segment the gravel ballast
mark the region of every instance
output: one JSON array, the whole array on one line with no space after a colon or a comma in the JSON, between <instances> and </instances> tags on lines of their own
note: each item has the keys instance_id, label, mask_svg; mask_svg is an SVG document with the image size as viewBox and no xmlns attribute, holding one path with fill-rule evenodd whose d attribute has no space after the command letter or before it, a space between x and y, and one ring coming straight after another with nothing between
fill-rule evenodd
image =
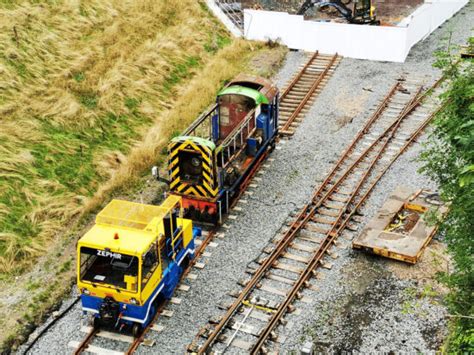
<instances>
[{"instance_id":1,"label":"gravel ballast","mask_svg":"<svg viewBox=\"0 0 474 355\"><path fill-rule=\"evenodd\" d=\"M444 40L452 30L451 43L464 43L469 34L466 30L474 21L473 6L469 5L426 39L414 47L405 63L373 62L344 58L332 77L291 139L281 141L266 163L256 187L248 189L252 193L242 196L247 203L239 205L243 211L232 213L238 218L225 222L229 227L220 231L226 236L216 239L217 247L206 249L212 254L199 260L205 263L204 269L194 269L197 279L182 282L191 286L189 292L177 291L175 296L182 299L181 304L170 304L165 308L174 312L171 318L161 317L157 323L165 328L160 332L150 331L146 338L156 340L153 347L139 346L138 353L182 354L200 328L206 325L208 320L224 313L217 305L230 300L229 291L242 289L237 282L249 277L245 272L246 266L260 256L262 250L279 231L290 214L303 205L337 160L341 152L362 126L373 108L386 94L399 76L419 77L429 83L440 76L440 72L432 67L432 52L446 46ZM313 299L312 303L294 303L301 311L287 316L288 326L277 331L286 336L281 349L283 353L297 351L303 342L312 341L319 351L354 351L364 353L372 351L385 351L428 352L437 350L446 333L446 312L436 296L421 296L417 281L398 277L391 269L392 262L353 251L350 247L350 236L343 237L331 270L321 270L323 279L315 281L319 291L305 291L305 295ZM420 144L415 144L398 160L381 180L364 207L364 222L358 224L360 229L377 211L391 192L400 184L415 188L436 188L433 182L418 173L420 165L416 160L421 149ZM68 342L81 340L84 334L80 332L80 308L78 304L39 340L30 353L41 354L71 353ZM274 79L281 89L308 58L304 53L290 52L284 65ZM100 338L93 345L111 348L114 343Z\"/></svg>"}]
</instances>

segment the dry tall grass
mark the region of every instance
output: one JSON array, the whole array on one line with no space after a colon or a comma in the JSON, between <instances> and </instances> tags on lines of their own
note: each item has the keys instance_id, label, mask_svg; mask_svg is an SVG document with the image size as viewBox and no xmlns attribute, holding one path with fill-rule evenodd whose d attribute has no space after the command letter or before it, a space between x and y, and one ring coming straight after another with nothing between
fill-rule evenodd
<instances>
[{"instance_id":1,"label":"dry tall grass","mask_svg":"<svg viewBox=\"0 0 474 355\"><path fill-rule=\"evenodd\" d=\"M111 192L117 188L134 181L145 170L155 163L163 148L168 144L170 135L174 132L180 132L192 122L215 98L216 92L226 80L230 79L240 72L248 57L250 48L249 44L240 40L225 48L217 56L212 59L200 73L193 78L180 94L172 109L162 113L159 120L149 129L142 142L133 148L126 160L114 173L109 181L100 187L96 194L87 202L85 210L90 210L98 207Z\"/></svg>"},{"instance_id":2,"label":"dry tall grass","mask_svg":"<svg viewBox=\"0 0 474 355\"><path fill-rule=\"evenodd\" d=\"M214 58L214 53L226 38L216 34L223 32L221 26L208 15L201 3L194 0L60 0L41 3L33 0L18 2L0 2L0 272L21 271L47 248L47 243L71 217L100 204L109 191L127 182L154 162L160 149L167 140L171 131L183 128L208 103L221 83L239 71L239 64L245 60L247 48L243 42L233 42ZM181 79L192 77L203 66L205 71L193 78L189 86L177 92ZM181 97L176 104L172 99L178 93Z\"/></svg>"}]
</instances>

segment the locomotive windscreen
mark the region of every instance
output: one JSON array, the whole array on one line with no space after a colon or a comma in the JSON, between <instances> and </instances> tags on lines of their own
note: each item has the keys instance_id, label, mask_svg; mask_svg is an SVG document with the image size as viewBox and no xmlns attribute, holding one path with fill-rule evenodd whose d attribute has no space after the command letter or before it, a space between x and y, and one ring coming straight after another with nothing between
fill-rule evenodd
<instances>
[{"instance_id":1,"label":"locomotive windscreen","mask_svg":"<svg viewBox=\"0 0 474 355\"><path fill-rule=\"evenodd\" d=\"M202 180L202 170L203 172L202 160L200 152L186 151L181 151L179 154L179 163L180 179L185 182L193 184L199 184Z\"/></svg>"},{"instance_id":2,"label":"locomotive windscreen","mask_svg":"<svg viewBox=\"0 0 474 355\"><path fill-rule=\"evenodd\" d=\"M128 288L125 281L125 275L134 276L138 276L138 258L133 256L113 252L106 250L102 250L85 247L81 247L80 251L81 281L86 281L95 284L103 284L124 289Z\"/></svg>"}]
</instances>

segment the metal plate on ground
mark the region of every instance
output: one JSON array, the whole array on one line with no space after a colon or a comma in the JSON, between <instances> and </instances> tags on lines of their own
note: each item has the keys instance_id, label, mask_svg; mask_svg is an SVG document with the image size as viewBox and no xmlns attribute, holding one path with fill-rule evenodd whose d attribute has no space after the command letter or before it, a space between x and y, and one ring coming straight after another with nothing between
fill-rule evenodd
<instances>
[{"instance_id":1,"label":"metal plate on ground","mask_svg":"<svg viewBox=\"0 0 474 355\"><path fill-rule=\"evenodd\" d=\"M367 225L359 236L355 238L352 244L353 248L367 251L390 258L414 264L417 262L423 251L430 241L436 232L436 227L426 223L425 217L428 212L438 209L438 213L444 214L448 209L439 203L434 193L430 191L424 190L415 191L406 187L398 187L395 191L386 201L378 213Z\"/></svg>"}]
</instances>

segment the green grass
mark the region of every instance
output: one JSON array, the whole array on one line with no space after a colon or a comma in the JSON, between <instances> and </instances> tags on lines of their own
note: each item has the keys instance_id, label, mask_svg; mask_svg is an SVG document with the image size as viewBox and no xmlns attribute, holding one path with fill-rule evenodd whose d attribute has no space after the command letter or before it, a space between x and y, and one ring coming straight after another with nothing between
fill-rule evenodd
<instances>
[{"instance_id":1,"label":"green grass","mask_svg":"<svg viewBox=\"0 0 474 355\"><path fill-rule=\"evenodd\" d=\"M3 15L0 25L0 65L3 81L7 84L0 95L0 142L0 273L9 272L20 273L32 264L35 257L45 252L49 241L74 216L86 211L89 200L117 171L126 160L131 148L143 140L147 130L156 124L158 117L173 106L178 93L177 87L191 78L212 59L217 50L231 43L230 37L219 22L211 16L203 3L190 0L176 2L144 0L129 2L113 0L83 0L76 6L65 0L28 0L24 1L0 0L0 9Z\"/></svg>"},{"instance_id":2,"label":"green grass","mask_svg":"<svg viewBox=\"0 0 474 355\"><path fill-rule=\"evenodd\" d=\"M172 89L184 79L189 78L191 74L193 69L197 69L200 65L200 59L194 56L190 56L185 59L185 62L177 63L174 68L168 76L165 81L162 90L163 93L168 94L172 93Z\"/></svg>"},{"instance_id":3,"label":"green grass","mask_svg":"<svg viewBox=\"0 0 474 355\"><path fill-rule=\"evenodd\" d=\"M204 49L209 53L216 53L218 50L223 48L231 43L231 39L227 36L218 33L210 35L208 40L204 45Z\"/></svg>"},{"instance_id":4,"label":"green grass","mask_svg":"<svg viewBox=\"0 0 474 355\"><path fill-rule=\"evenodd\" d=\"M41 131L45 138L43 142L33 144L27 147L34 159L32 172L38 179L57 182L55 187L45 193L59 196L63 194L74 193L79 195L92 196L96 190L98 185L109 176L101 175L95 165L95 159L103 153L109 151L119 151L126 154L132 142L140 137L140 130L150 124L150 118L138 114L122 115L115 115L110 113L99 119L100 124L94 126L81 129L66 128L57 126L46 120L41 120ZM32 246L32 237L40 232L40 228L35 222L25 218L37 205L28 198L23 191L28 187L33 188L28 179L19 179L14 175L10 180L13 187L0 195L0 203L9 206L9 212L0 221L0 228L5 232L10 232L20 236L17 246L20 250ZM134 99L128 102L130 108L135 109L140 99ZM0 242L0 254L5 253L5 245Z\"/></svg>"},{"instance_id":5,"label":"green grass","mask_svg":"<svg viewBox=\"0 0 474 355\"><path fill-rule=\"evenodd\" d=\"M79 72L75 74L74 73L73 77L76 82L79 83L85 80L85 74L83 72Z\"/></svg>"}]
</instances>

